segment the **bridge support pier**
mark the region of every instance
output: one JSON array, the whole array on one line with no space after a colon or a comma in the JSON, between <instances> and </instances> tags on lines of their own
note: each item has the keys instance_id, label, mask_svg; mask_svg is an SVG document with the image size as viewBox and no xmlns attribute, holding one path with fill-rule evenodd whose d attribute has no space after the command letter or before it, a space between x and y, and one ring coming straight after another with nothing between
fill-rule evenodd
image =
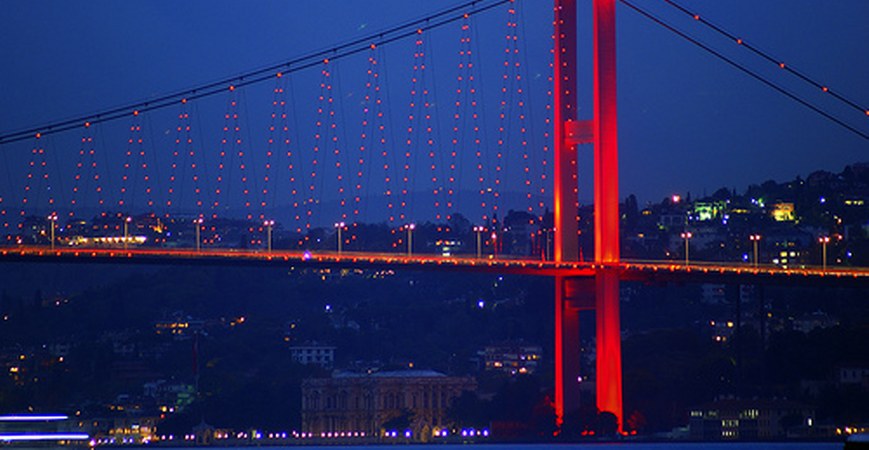
<instances>
[{"instance_id":1,"label":"bridge support pier","mask_svg":"<svg viewBox=\"0 0 869 450\"><path fill-rule=\"evenodd\" d=\"M580 409L580 388L581 380L580 351L581 347L579 321L580 312L594 312L596 320L596 406L598 411L614 413L621 429L622 421L621 345L619 311L619 274L617 269L603 269L593 277L556 277L555 316L555 410L559 425L563 423L564 417Z\"/></svg>"},{"instance_id":2,"label":"bridge support pier","mask_svg":"<svg viewBox=\"0 0 869 450\"><path fill-rule=\"evenodd\" d=\"M555 309L555 404L556 414L560 426L565 415L577 411L580 407L580 377L582 376L580 362L580 351L581 347L580 338L579 317L580 311L594 310L594 279L558 276L554 279L556 284Z\"/></svg>"},{"instance_id":3,"label":"bridge support pier","mask_svg":"<svg viewBox=\"0 0 869 450\"><path fill-rule=\"evenodd\" d=\"M618 269L603 269L598 272L595 279L596 333L596 389L597 407L600 412L609 412L615 415L618 422L618 429L623 431L621 348L619 294L619 287L620 283Z\"/></svg>"}]
</instances>

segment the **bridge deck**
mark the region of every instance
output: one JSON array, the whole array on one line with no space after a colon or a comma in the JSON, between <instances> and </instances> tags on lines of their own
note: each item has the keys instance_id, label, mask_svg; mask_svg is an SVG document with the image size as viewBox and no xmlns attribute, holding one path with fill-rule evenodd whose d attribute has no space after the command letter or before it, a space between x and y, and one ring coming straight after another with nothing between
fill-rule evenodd
<instances>
[{"instance_id":1,"label":"bridge deck","mask_svg":"<svg viewBox=\"0 0 869 450\"><path fill-rule=\"evenodd\" d=\"M604 269L619 271L621 280L653 282L726 282L786 284L803 283L838 286L852 285L869 286L869 268L829 268L811 267L785 268L764 265L756 267L746 264L694 262L687 265L670 261L627 261L606 265L587 262L560 262L510 258L447 257L435 255L407 255L386 253L309 251L275 251L232 249L205 250L152 248L121 249L117 248L62 248L30 247L25 246L0 249L0 262L85 263L113 263L165 265L283 266L322 268L397 269L432 271L451 271L548 276L589 277Z\"/></svg>"}]
</instances>

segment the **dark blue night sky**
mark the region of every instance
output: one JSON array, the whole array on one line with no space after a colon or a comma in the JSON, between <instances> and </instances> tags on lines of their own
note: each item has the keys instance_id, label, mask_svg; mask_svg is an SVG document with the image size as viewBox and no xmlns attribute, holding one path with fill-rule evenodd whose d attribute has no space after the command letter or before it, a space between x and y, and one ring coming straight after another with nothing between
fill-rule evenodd
<instances>
[{"instance_id":1,"label":"dark blue night sky","mask_svg":"<svg viewBox=\"0 0 869 450\"><path fill-rule=\"evenodd\" d=\"M152 97L275 63L438 11L457 2L382 0L139 2L94 1L73 3L58 1L5 1L0 16L0 131L7 132ZM618 31L621 195L636 193L641 201L655 201L674 193L710 194L720 187L743 188L769 179L786 180L820 168L838 172L847 164L868 160L869 142L782 96L619 4ZM682 0L684 5L862 105L869 106L869 26L869 2L862 0L815 1L811 0L738 1ZM545 0L522 0L520 10L524 68L531 111L530 146L542 148L550 42L551 3ZM834 102L700 26L661 1L635 0L637 4L811 101L867 134L869 118ZM497 124L499 65L502 61L506 11L504 7L474 18L481 53L485 122L489 142L494 142ZM431 33L430 50L435 109L441 106L439 140L447 142L455 90L458 24ZM412 40L391 45L385 50L390 99L386 105L397 142L402 142L407 123ZM350 149L358 148L365 56L339 62L342 105L338 121ZM302 151L311 147L319 70L293 75L297 96L294 109ZM254 147L263 143L271 104L271 81L244 92L244 122ZM227 98L206 100L201 107L204 147L215 147ZM145 120L153 143L168 138L176 110ZM32 142L2 146L14 178L21 172L14 164L33 147ZM583 148L581 200L590 200L591 148ZM67 142L59 135L51 145L75 152L80 133L72 133ZM124 140L129 122L105 126L105 135ZM584 111L590 114L589 75L580 88ZM581 46L582 63L588 64L588 39ZM98 150L124 152L124 145L107 145ZM19 181L8 182L0 188L17 189ZM588 15L590 2L584 1L581 13ZM579 36L591 36L587 26Z\"/></svg>"}]
</instances>

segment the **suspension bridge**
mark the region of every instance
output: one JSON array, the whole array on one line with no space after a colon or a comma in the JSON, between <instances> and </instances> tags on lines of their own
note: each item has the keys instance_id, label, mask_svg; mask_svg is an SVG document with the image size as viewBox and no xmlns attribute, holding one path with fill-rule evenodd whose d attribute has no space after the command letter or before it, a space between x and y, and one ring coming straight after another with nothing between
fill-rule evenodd
<instances>
[{"instance_id":1,"label":"suspension bridge","mask_svg":"<svg viewBox=\"0 0 869 450\"><path fill-rule=\"evenodd\" d=\"M576 0L554 0L550 66L529 68L521 10L542 5L512 0L477 0L267 67L143 101L0 135L0 151L7 181L0 188L0 261L33 261L180 264L279 265L504 273L554 277L556 283L555 332L556 376L555 409L559 418L576 407L579 369L579 312L593 310L597 321L597 407L622 419L619 280L773 283L803 282L865 287L869 270L825 267L784 268L737 262L625 261L620 258L619 174L616 87L616 0L593 0L593 117L581 118L577 84L579 75ZM863 126L832 113L759 72L708 46L630 0L621 0L624 8L662 27L860 139L869 139ZM673 9L839 103L856 116L869 117L869 110L847 95L767 54L762 48L673 1L663 1ZM582 255L580 242L578 145L593 145L594 255ZM502 32L493 50L478 30L478 16L503 16Z\"/></svg>"}]
</instances>

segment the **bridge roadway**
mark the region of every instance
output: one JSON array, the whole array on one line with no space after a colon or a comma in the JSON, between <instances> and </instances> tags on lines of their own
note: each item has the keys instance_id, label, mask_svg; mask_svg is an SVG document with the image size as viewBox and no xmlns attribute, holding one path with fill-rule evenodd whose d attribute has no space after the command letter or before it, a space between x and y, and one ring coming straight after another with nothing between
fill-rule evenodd
<instances>
[{"instance_id":1,"label":"bridge roadway","mask_svg":"<svg viewBox=\"0 0 869 450\"><path fill-rule=\"evenodd\" d=\"M604 265L587 262L559 262L501 257L497 258L487 257L444 256L424 254L412 255L385 253L319 251L305 251L225 249L203 249L137 248L133 249L64 247L52 249L44 246L20 246L0 248L0 262L141 264L158 265L263 266L313 268L351 268L381 270L447 271L541 276L591 277L601 270L618 270L622 281L765 284L826 286L833 287L869 287L869 268L815 267L784 268L768 265L753 266L749 264L698 262L685 263L670 261L623 261L615 265Z\"/></svg>"}]
</instances>

